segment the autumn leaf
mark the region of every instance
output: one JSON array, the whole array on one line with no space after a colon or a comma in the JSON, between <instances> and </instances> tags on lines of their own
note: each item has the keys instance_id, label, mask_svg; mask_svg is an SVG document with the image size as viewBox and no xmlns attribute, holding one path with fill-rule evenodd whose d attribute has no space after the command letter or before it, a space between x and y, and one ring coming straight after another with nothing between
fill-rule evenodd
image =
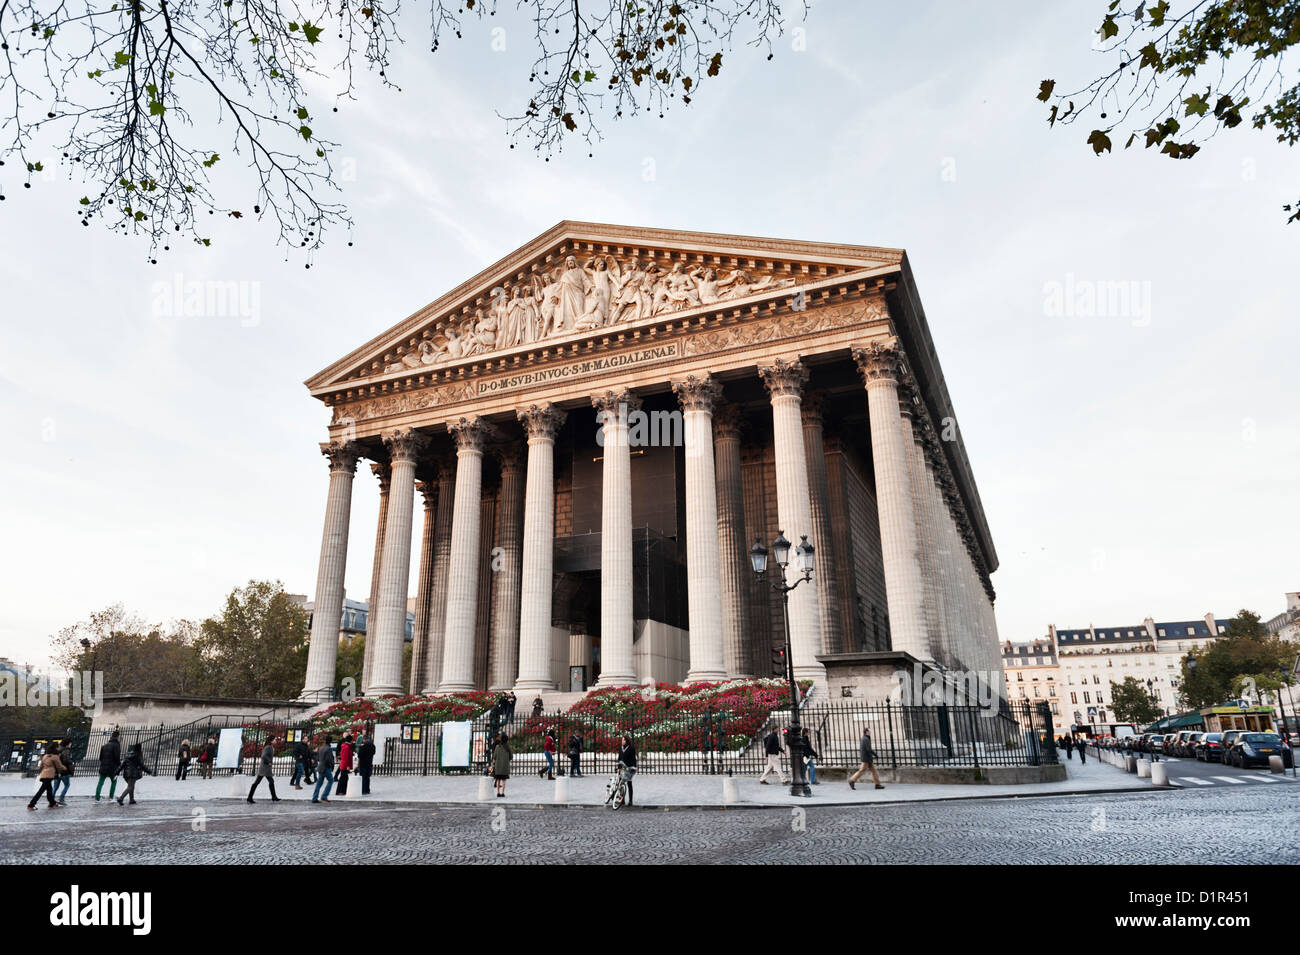
<instances>
[{"instance_id":1,"label":"autumn leaf","mask_svg":"<svg viewBox=\"0 0 1300 955\"><path fill-rule=\"evenodd\" d=\"M1111 141L1107 134L1101 130L1093 130L1088 139L1087 143L1092 146L1096 155L1100 155L1104 151L1111 151Z\"/></svg>"}]
</instances>

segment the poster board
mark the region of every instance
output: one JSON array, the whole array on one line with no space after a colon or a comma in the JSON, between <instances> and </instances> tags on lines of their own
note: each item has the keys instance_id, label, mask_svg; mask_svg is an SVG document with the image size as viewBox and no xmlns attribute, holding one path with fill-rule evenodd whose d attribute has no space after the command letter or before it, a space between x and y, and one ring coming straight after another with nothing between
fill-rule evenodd
<instances>
[{"instance_id":1,"label":"poster board","mask_svg":"<svg viewBox=\"0 0 1300 955\"><path fill-rule=\"evenodd\" d=\"M220 731L214 768L221 769L239 769L241 759L243 728L227 728Z\"/></svg>"},{"instance_id":2,"label":"poster board","mask_svg":"<svg viewBox=\"0 0 1300 955\"><path fill-rule=\"evenodd\" d=\"M472 722L449 722L440 724L441 732L441 743L439 752L440 766L444 768L470 768L472 726Z\"/></svg>"},{"instance_id":3,"label":"poster board","mask_svg":"<svg viewBox=\"0 0 1300 955\"><path fill-rule=\"evenodd\" d=\"M374 728L372 739L375 748L372 766L383 766L387 747L387 740L392 739L401 739L403 734L403 724L376 724Z\"/></svg>"}]
</instances>

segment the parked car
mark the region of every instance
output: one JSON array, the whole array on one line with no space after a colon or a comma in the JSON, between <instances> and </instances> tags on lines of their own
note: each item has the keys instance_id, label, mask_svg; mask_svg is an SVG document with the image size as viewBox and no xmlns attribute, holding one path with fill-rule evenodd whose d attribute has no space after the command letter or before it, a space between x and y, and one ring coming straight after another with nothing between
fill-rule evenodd
<instances>
[{"instance_id":1,"label":"parked car","mask_svg":"<svg viewBox=\"0 0 1300 955\"><path fill-rule=\"evenodd\" d=\"M1223 734L1216 732L1202 734L1196 743L1196 757L1198 761L1209 762L1221 762L1223 754L1222 742Z\"/></svg>"},{"instance_id":2,"label":"parked car","mask_svg":"<svg viewBox=\"0 0 1300 955\"><path fill-rule=\"evenodd\" d=\"M1184 755L1189 758L1195 758L1198 740L1205 734L1201 731L1194 731L1189 733L1184 742L1183 747Z\"/></svg>"},{"instance_id":3,"label":"parked car","mask_svg":"<svg viewBox=\"0 0 1300 955\"><path fill-rule=\"evenodd\" d=\"M1179 735L1176 731L1164 735L1162 752L1168 756L1176 755L1175 748Z\"/></svg>"},{"instance_id":4,"label":"parked car","mask_svg":"<svg viewBox=\"0 0 1300 955\"><path fill-rule=\"evenodd\" d=\"M1242 732L1236 736L1226 758L1229 764L1244 768L1256 765L1268 766L1270 756L1280 756L1285 767L1291 767L1293 757L1290 747L1284 746L1281 738L1277 733L1255 732Z\"/></svg>"},{"instance_id":5,"label":"parked car","mask_svg":"<svg viewBox=\"0 0 1300 955\"><path fill-rule=\"evenodd\" d=\"M1224 764L1228 764L1228 754L1236 737L1242 734L1245 730L1229 730L1224 732L1221 742L1222 752L1222 756L1221 760Z\"/></svg>"},{"instance_id":6,"label":"parked car","mask_svg":"<svg viewBox=\"0 0 1300 955\"><path fill-rule=\"evenodd\" d=\"M1145 750L1149 754L1158 755L1163 753L1163 747L1164 737L1159 734L1149 734L1147 738L1147 744Z\"/></svg>"}]
</instances>

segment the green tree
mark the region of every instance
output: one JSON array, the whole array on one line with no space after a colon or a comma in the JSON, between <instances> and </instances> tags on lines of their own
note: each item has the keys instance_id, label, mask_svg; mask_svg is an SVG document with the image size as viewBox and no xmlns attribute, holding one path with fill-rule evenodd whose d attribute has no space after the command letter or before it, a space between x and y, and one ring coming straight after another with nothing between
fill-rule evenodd
<instances>
[{"instance_id":1,"label":"green tree","mask_svg":"<svg viewBox=\"0 0 1300 955\"><path fill-rule=\"evenodd\" d=\"M1180 699L1187 708L1198 708L1217 704L1229 699L1245 698L1262 703L1265 694L1275 693L1284 681L1279 671L1289 672L1300 646L1269 633L1257 614L1243 609L1227 625L1224 636L1189 655L1196 665L1193 669L1184 658L1180 686Z\"/></svg>"},{"instance_id":2,"label":"green tree","mask_svg":"<svg viewBox=\"0 0 1300 955\"><path fill-rule=\"evenodd\" d=\"M72 5L59 0L3 0L0 4L0 100L6 135L0 158L27 171L27 188L52 155L87 186L76 210L83 226L97 219L116 231L147 235L155 250L183 235L205 246L211 243L210 214L238 219L269 218L288 247L318 247L330 226L350 227L347 209L326 195L336 189L334 164L344 147L328 138L331 114L356 97L355 75L363 68L375 72L390 93L398 93L395 52L404 44L398 22L400 0L364 0L355 4L305 0L286 5L273 0L90 0ZM511 29L494 30L489 71L518 70L511 96L519 105L504 116L503 142L523 139L547 155L573 135L590 145L600 140L596 116L620 117L641 112L663 115L672 104L690 104L703 84L718 74L735 38L770 51L784 27L781 0L589 0L516 0ZM461 37L463 21L496 17L498 0L430 0L430 50L435 53L449 33ZM224 168L237 161L251 169L250 190L239 198L218 198L213 175L230 191ZM516 48L525 52L521 62L508 59ZM333 97L319 89L334 85Z\"/></svg>"},{"instance_id":3,"label":"green tree","mask_svg":"<svg viewBox=\"0 0 1300 955\"><path fill-rule=\"evenodd\" d=\"M1126 149L1138 143L1146 149L1157 147L1160 154L1178 160L1193 158L1210 137L1248 121L1253 128L1272 130L1278 141L1293 146L1300 137L1300 87L1293 62L1285 62L1285 54L1300 41L1300 0L1194 0L1173 11L1168 0L1134 2L1130 10L1121 9L1121 0L1112 0L1097 31L1101 53L1110 68L1083 86L1061 94L1054 79L1042 80L1037 97L1049 105L1048 124L1069 126L1086 118L1092 128L1086 141L1096 155L1111 152L1113 142L1122 138ZM1282 206L1290 223L1300 219L1300 201Z\"/></svg>"},{"instance_id":4,"label":"green tree","mask_svg":"<svg viewBox=\"0 0 1300 955\"><path fill-rule=\"evenodd\" d=\"M1121 683L1110 682L1110 693L1112 709L1119 722L1131 722L1138 726L1147 726L1161 718L1163 712L1156 697L1144 683L1131 676L1126 676Z\"/></svg>"},{"instance_id":5,"label":"green tree","mask_svg":"<svg viewBox=\"0 0 1300 955\"><path fill-rule=\"evenodd\" d=\"M63 629L52 638L52 657L59 666L69 671L95 671L104 673L104 690L108 693L123 692L192 694L200 680L201 662L194 645L197 628L189 621L177 621L167 627L161 624L147 624L117 604L90 614L88 618Z\"/></svg>"},{"instance_id":6,"label":"green tree","mask_svg":"<svg viewBox=\"0 0 1300 955\"><path fill-rule=\"evenodd\" d=\"M203 621L195 643L204 665L200 694L232 698L271 699L292 699L301 692L305 677L308 640L308 614L302 606L292 601L280 582L250 581L247 585L232 591L221 614Z\"/></svg>"}]
</instances>

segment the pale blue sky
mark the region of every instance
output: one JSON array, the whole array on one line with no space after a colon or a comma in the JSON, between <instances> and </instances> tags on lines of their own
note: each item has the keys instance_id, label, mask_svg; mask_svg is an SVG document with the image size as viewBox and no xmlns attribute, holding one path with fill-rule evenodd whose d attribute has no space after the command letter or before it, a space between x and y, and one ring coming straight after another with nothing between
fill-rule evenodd
<instances>
[{"instance_id":1,"label":"pale blue sky","mask_svg":"<svg viewBox=\"0 0 1300 955\"><path fill-rule=\"evenodd\" d=\"M401 94L364 84L359 101L317 123L318 134L342 141L352 175L344 190L358 225L353 249L341 235L311 262L271 249L272 232L252 222L220 224L212 249L182 248L149 266L144 245L78 226L71 212L84 187L56 178L24 191L6 167L0 257L4 320L0 327L1 460L0 655L43 664L48 634L115 600L149 619L206 616L248 578L280 578L291 591L313 593L328 473L317 450L329 413L302 388L302 380L563 218L907 248L1002 563L994 579L1001 636L1021 641L1061 627L1233 614L1244 605L1270 617L1300 583L1295 490L1300 466L1294 277L1300 226L1285 227L1280 207L1300 190L1296 153L1243 128L1183 164L1138 151L1097 160L1083 144L1087 127L1050 132L1034 93L1043 77L1082 81L1101 65L1089 48L1104 2L1063 5L818 3L810 13L803 52L782 41L773 60L739 49L687 110L605 124L606 142L543 162L526 148L508 149L497 113L515 111L525 35L508 20L472 26L435 56L414 36L395 62ZM258 283L259 320L154 316L152 287L174 277ZM1133 282L1148 308L1127 316L1055 316L1047 304L1049 283ZM350 596L366 598L378 496L367 470L357 477L347 581ZM508 53L491 53L488 28L506 23Z\"/></svg>"}]
</instances>

